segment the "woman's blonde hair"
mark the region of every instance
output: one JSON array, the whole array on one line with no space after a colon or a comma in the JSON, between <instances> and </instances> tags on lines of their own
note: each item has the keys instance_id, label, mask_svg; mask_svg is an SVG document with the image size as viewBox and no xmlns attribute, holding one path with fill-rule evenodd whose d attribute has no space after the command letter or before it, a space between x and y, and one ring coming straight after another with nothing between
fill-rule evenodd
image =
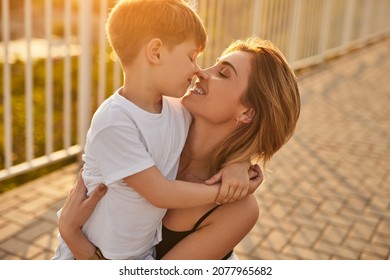
<instances>
[{"instance_id":1,"label":"woman's blonde hair","mask_svg":"<svg viewBox=\"0 0 390 280\"><path fill-rule=\"evenodd\" d=\"M251 69L251 74L249 75L247 91L243 95L241 100L242 104L246 105L254 111L253 119L247 124L242 124L226 139L219 145L212 156L212 165L217 170L228 163L249 160L262 161L265 166L274 154L291 138L296 126L300 112L300 95L296 77L292 69L290 68L283 55L271 42L255 37L251 37L244 41L239 40L232 43L223 53L223 55L238 51L243 51L252 54Z\"/></svg>"},{"instance_id":2,"label":"woman's blonde hair","mask_svg":"<svg viewBox=\"0 0 390 280\"><path fill-rule=\"evenodd\" d=\"M205 49L207 38L205 28L200 18L184 0L120 0L111 11L106 23L106 31L108 39L111 45L122 65L126 65L132 62L139 52L143 44L153 38L159 38L170 48L181 43L190 38L194 38L200 53Z\"/></svg>"}]
</instances>

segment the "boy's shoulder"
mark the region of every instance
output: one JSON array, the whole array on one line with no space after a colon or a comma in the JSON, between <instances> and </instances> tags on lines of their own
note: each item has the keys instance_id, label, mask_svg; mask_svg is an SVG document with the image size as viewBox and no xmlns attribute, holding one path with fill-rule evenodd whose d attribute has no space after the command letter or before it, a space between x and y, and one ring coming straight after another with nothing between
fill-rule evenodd
<instances>
[{"instance_id":1,"label":"boy's shoulder","mask_svg":"<svg viewBox=\"0 0 390 280\"><path fill-rule=\"evenodd\" d=\"M178 122L183 121L189 125L192 121L192 117L189 111L182 105L181 100L182 99L178 98L164 96L164 104L167 104L167 106L171 112L171 113Z\"/></svg>"},{"instance_id":2,"label":"boy's shoulder","mask_svg":"<svg viewBox=\"0 0 390 280\"><path fill-rule=\"evenodd\" d=\"M122 99L120 95L116 92L102 102L95 112L92 121L93 122L100 121L98 122L109 123L113 122L115 123L119 121L120 119L129 117L128 110L124 104Z\"/></svg>"}]
</instances>

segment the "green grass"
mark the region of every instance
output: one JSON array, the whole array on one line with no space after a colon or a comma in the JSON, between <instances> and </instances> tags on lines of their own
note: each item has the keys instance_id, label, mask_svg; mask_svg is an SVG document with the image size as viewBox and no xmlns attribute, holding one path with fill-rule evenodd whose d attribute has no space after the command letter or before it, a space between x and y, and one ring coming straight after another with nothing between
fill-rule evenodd
<instances>
[{"instance_id":1,"label":"green grass","mask_svg":"<svg viewBox=\"0 0 390 280\"><path fill-rule=\"evenodd\" d=\"M26 161L26 124L25 79L25 63L20 60L10 65L11 73L11 92L12 136L12 165L16 165ZM36 60L33 64L33 127L34 157L39 157L45 154L46 129L45 118L46 111L45 96L45 87L46 71L45 60ZM64 108L63 104L64 78L64 59L53 59L53 76L52 80L53 90L53 101L52 105L53 111L53 116L52 120L53 124L53 151L64 149L63 139L64 135L63 120L63 116ZM0 193L59 168L68 162L66 160L12 178L0 181ZM71 134L71 145L77 144L77 123L78 61L77 57L72 58L71 82L72 110L71 125L72 129ZM4 121L4 106L3 75L4 67L0 63L0 170L5 168L4 163L5 156ZM95 111L97 107L97 96L98 72L97 61L94 61L95 65L92 66L93 71L91 95L91 112ZM113 84L113 63L110 61L107 66L107 75L106 88L107 96L112 94ZM69 159L69 162L74 162L76 159ZM92 53L92 57L97 58L98 56Z\"/></svg>"}]
</instances>

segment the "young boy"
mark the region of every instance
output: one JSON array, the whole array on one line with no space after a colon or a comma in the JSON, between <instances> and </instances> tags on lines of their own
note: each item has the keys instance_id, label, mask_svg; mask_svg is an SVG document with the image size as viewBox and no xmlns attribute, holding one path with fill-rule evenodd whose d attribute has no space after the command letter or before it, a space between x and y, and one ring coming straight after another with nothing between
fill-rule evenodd
<instances>
[{"instance_id":1,"label":"young boy","mask_svg":"<svg viewBox=\"0 0 390 280\"><path fill-rule=\"evenodd\" d=\"M191 121L191 115L182 107L178 98L182 96L190 85L194 75L198 70L197 57L206 45L206 33L201 21L194 11L181 0L123 0L118 2L111 12L107 22L107 32L110 43L119 58L124 74L124 85L103 103L95 113L88 134L85 148L83 178L90 194L99 183L104 182L108 187L107 193L97 206L93 214L84 226L83 231L91 242L98 248L96 252L108 259L153 259L154 247L161 239L161 222L167 208L191 207L216 201L219 189L219 185L201 187L197 184L175 180L180 156ZM61 237L54 259L73 259L72 254Z\"/></svg>"}]
</instances>

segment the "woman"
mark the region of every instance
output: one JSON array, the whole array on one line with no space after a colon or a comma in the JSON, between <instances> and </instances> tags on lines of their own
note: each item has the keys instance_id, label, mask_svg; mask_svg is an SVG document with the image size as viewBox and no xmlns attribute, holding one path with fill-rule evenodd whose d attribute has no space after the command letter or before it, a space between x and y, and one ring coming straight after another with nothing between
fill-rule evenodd
<instances>
[{"instance_id":1,"label":"woman","mask_svg":"<svg viewBox=\"0 0 390 280\"><path fill-rule=\"evenodd\" d=\"M184 148L182 152L177 179L195 182L203 182L227 163L231 163L248 160L262 162L264 167L271 158L293 135L300 111L300 98L296 78L283 56L270 42L255 38L250 38L245 41L236 41L227 48L214 66L197 73L198 80L193 87L182 99L182 104L193 116L193 122ZM238 201L220 206L212 205L183 209L169 209L163 220L163 240L156 248L158 259L224 259L229 258L234 247L249 232L256 222L259 212L255 197L249 195ZM81 183L75 196L67 201L60 222L61 235L67 235L67 239L79 240L80 250L92 244L82 235L81 227L104 191L91 197L89 201L85 201ZM61 232L63 227L72 228L72 234Z\"/></svg>"}]
</instances>

